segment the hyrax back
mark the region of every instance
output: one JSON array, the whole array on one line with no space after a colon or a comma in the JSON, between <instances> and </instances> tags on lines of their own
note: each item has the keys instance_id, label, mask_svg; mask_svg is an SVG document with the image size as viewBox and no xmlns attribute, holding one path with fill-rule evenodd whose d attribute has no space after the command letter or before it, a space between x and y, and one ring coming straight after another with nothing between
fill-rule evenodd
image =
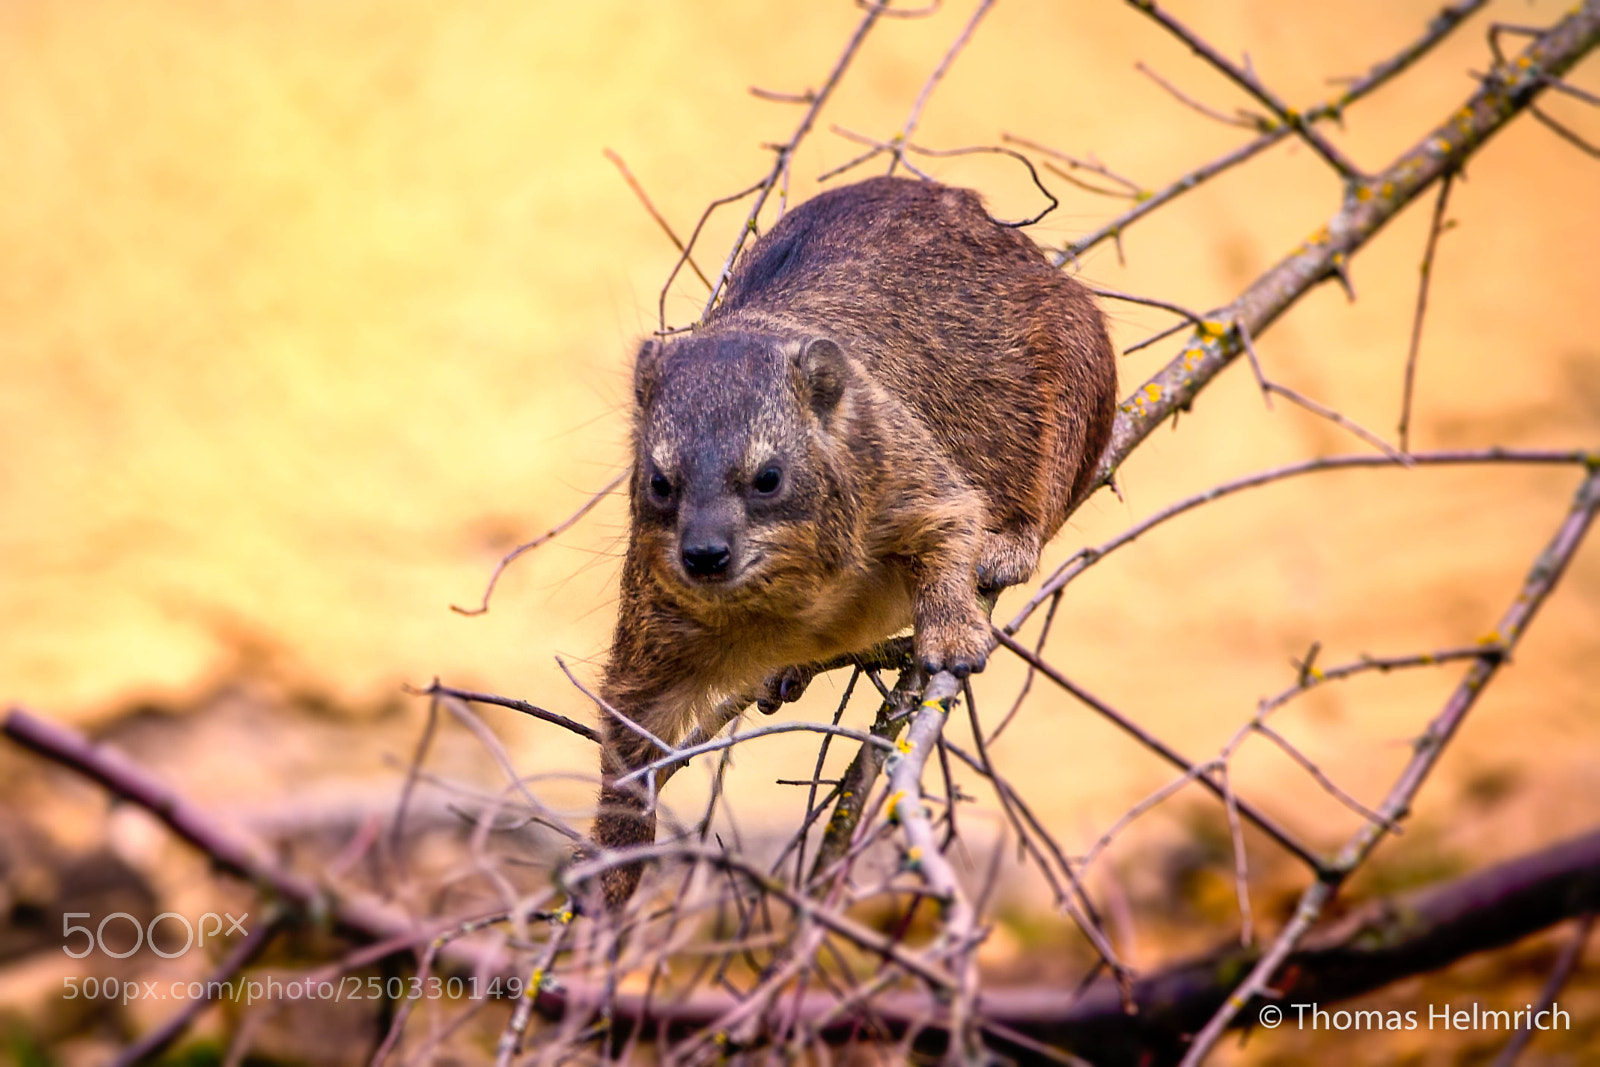
<instances>
[{"instance_id":1,"label":"hyrax back","mask_svg":"<svg viewBox=\"0 0 1600 1067\"><path fill-rule=\"evenodd\" d=\"M910 624L923 668L964 675L983 667L991 641L979 593L1023 582L1034 572L1042 547L1085 491L1109 437L1115 406L1115 362L1100 314L1085 289L1050 266L1027 237L990 219L974 192L906 179L877 178L822 193L789 213L744 256L717 310L685 337L644 343L636 364L630 538L622 578L620 613L601 693L608 704L669 744L697 725L711 734L756 697L769 697L782 670L867 648ZM652 742L608 715L597 844L616 848L654 840L654 813L642 779L619 787L614 779L661 756ZM640 878L637 865L608 872L603 889L613 905L628 899Z\"/></svg>"}]
</instances>

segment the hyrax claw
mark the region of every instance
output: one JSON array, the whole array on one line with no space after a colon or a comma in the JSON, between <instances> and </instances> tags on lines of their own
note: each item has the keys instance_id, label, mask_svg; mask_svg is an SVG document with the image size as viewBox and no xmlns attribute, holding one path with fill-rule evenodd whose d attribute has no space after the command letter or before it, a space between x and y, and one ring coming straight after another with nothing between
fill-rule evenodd
<instances>
[{"instance_id":1,"label":"hyrax claw","mask_svg":"<svg viewBox=\"0 0 1600 1067\"><path fill-rule=\"evenodd\" d=\"M984 669L990 645L987 624L980 627L966 627L954 628L929 635L919 651L919 665L930 676L945 670L961 680Z\"/></svg>"}]
</instances>

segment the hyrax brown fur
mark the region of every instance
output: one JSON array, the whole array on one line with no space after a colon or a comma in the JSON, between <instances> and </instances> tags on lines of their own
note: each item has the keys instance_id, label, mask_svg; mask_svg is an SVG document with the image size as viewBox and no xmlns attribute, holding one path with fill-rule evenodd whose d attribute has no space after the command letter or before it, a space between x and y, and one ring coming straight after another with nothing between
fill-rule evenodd
<instances>
[{"instance_id":1,"label":"hyrax brown fur","mask_svg":"<svg viewBox=\"0 0 1600 1067\"><path fill-rule=\"evenodd\" d=\"M1042 547L1086 490L1110 435L1115 403L1115 362L1101 315L1085 288L1053 269L1028 238L989 217L976 193L928 182L882 177L825 192L790 212L743 257L719 306L687 336L643 344L636 361L630 537L622 576L620 612L600 695L612 707L669 744L699 726L708 737L755 699L793 698L798 687L781 683L785 669L867 649L910 624L921 667L963 676L983 668L992 640L979 593L1024 582L1035 571ZM607 714L596 844L612 849L654 841L656 818L642 779L619 787L615 780L663 755L649 739ZM624 903L638 886L640 866L608 870L601 883L609 905Z\"/></svg>"}]
</instances>

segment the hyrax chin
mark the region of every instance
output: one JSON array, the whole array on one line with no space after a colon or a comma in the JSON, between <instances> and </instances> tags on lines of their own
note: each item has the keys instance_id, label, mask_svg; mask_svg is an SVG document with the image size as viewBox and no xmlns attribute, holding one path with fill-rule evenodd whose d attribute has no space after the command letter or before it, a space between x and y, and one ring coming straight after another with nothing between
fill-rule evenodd
<instances>
[{"instance_id":1,"label":"hyrax chin","mask_svg":"<svg viewBox=\"0 0 1600 1067\"><path fill-rule=\"evenodd\" d=\"M900 178L877 178L822 193L789 213L742 258L721 304L685 337L643 343L636 361L630 537L622 576L620 612L602 686L602 699L655 736L674 744L697 725L709 736L750 703L798 696L784 670L868 648L909 625L921 667L963 676L983 668L992 640L979 596L1028 579L1043 547L1087 488L1110 434L1115 404L1115 362L1101 316L1085 288L1053 269L1027 237L991 219L974 192ZM642 780L618 787L616 779L662 755L650 740L608 714L603 719L602 791L593 839L611 849L653 841L656 817ZM609 905L625 903L638 885L640 866L608 870L601 883Z\"/></svg>"}]
</instances>

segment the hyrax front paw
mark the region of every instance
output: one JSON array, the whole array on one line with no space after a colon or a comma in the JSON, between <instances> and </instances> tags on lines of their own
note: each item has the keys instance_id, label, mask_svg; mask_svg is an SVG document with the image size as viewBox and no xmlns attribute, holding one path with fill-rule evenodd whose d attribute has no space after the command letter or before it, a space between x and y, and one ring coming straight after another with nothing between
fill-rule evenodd
<instances>
[{"instance_id":1,"label":"hyrax front paw","mask_svg":"<svg viewBox=\"0 0 1600 1067\"><path fill-rule=\"evenodd\" d=\"M783 703L798 701L805 691L812 676L807 669L799 667L788 667L769 676L758 689L754 696L758 710L767 715L774 714Z\"/></svg>"},{"instance_id":2,"label":"hyrax front paw","mask_svg":"<svg viewBox=\"0 0 1600 1067\"><path fill-rule=\"evenodd\" d=\"M916 652L920 666L930 676L946 670L959 679L984 669L991 644L988 620L975 608L965 616L919 626L915 636Z\"/></svg>"}]
</instances>

